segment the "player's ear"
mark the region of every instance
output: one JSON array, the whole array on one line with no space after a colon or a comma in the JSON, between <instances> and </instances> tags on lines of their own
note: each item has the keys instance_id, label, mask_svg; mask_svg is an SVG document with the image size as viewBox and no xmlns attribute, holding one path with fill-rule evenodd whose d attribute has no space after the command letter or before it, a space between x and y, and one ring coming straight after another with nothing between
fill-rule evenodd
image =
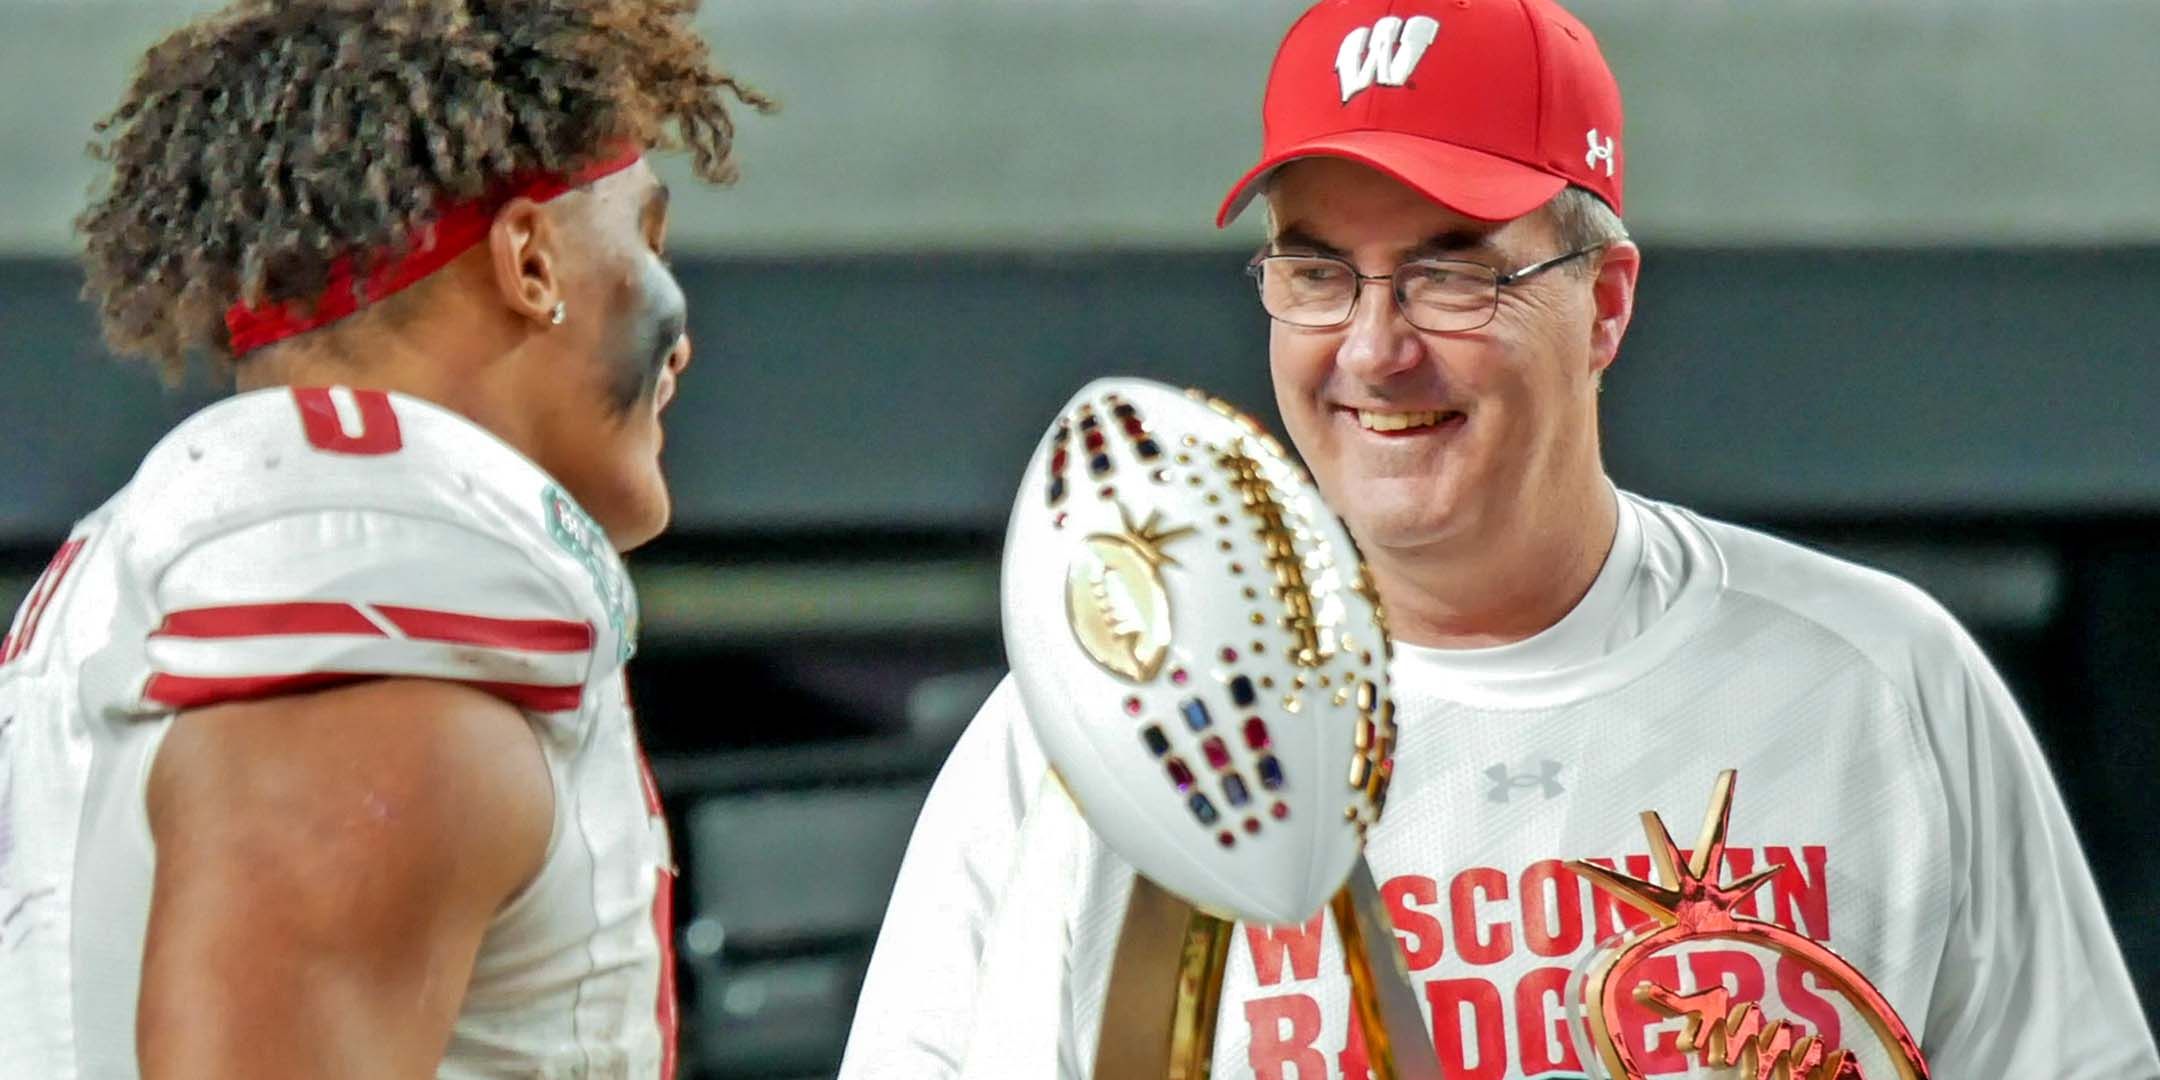
<instances>
[{"instance_id":1,"label":"player's ear","mask_svg":"<svg viewBox=\"0 0 2160 1080\"><path fill-rule=\"evenodd\" d=\"M1640 250L1631 242L1624 240L1612 244L1600 253L1595 277L1593 281L1594 319L1591 330L1591 361L1593 374L1602 373L1614 360L1631 321L1641 260Z\"/></svg>"},{"instance_id":2,"label":"player's ear","mask_svg":"<svg viewBox=\"0 0 2160 1080\"><path fill-rule=\"evenodd\" d=\"M548 323L563 293L559 244L563 235L543 206L527 198L512 199L497 215L491 227L488 240L494 279L504 304L515 314L542 324Z\"/></svg>"}]
</instances>

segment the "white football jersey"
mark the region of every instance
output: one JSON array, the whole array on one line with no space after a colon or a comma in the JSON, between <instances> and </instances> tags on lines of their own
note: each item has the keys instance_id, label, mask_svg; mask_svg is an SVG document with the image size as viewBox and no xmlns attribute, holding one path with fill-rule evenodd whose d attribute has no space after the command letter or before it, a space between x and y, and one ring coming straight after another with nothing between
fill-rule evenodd
<instances>
[{"instance_id":1,"label":"white football jersey","mask_svg":"<svg viewBox=\"0 0 2160 1080\"><path fill-rule=\"evenodd\" d=\"M540 874L487 928L440 1077L661 1077L672 1069L676 1007L668 952L672 871L664 823L636 737L622 670L636 636L636 601L622 564L597 525L534 464L469 420L421 400L369 390L280 388L239 395L198 412L157 444L126 488L77 526L16 617L0 662L0 1077L51 1080L136 1077L135 1017L154 858L143 793L150 764L177 711L381 676L415 676L470 683L522 708L538 732L555 790L553 832Z\"/></svg>"},{"instance_id":2,"label":"white football jersey","mask_svg":"<svg viewBox=\"0 0 2160 1080\"><path fill-rule=\"evenodd\" d=\"M1933 600L1899 580L1668 506L1622 494L1615 547L1590 592L1561 623L1526 641L1491 649L1440 650L1398 645L1390 670L1400 732L1391 798L1366 847L1447 1077L1524 1080L1588 1074L1564 1007L1571 978L1640 916L1562 865L1588 858L1649 878L1652 860L1638 812L1655 809L1682 846L1692 844L1720 769L1739 770L1725 876L1785 866L1739 910L1831 948L1876 984L1927 1052L1935 1077L2155 1080L2160 1062L2049 770L2012 698L1971 638ZM841 1077L850 1080L995 1075L1089 1076L1131 870L1069 815L1009 682L983 708L938 779L911 842L862 995ZM1303 926L1237 928L1216 1029L1215 1075L1276 1080L1365 1079L1366 1060L1334 927L1319 915ZM1747 947L1694 948L1653 960L1644 970L1679 993L1724 986L1774 1019L1844 1046L1867 1043L1865 1025L1790 957ZM1618 1028L1652 1075L1707 1075L1701 1060L1675 1047L1683 1023L1636 1008Z\"/></svg>"}]
</instances>

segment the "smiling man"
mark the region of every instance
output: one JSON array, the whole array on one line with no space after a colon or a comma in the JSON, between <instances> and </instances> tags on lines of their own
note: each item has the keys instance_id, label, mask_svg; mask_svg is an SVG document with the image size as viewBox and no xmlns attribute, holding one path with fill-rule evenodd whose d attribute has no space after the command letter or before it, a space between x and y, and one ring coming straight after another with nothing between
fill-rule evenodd
<instances>
[{"instance_id":1,"label":"smiling man","mask_svg":"<svg viewBox=\"0 0 2160 1080\"><path fill-rule=\"evenodd\" d=\"M78 223L86 243L86 289L112 346L179 372L206 358L242 392L194 414L149 452L131 482L75 527L0 648L0 1073L41 1078L667 1077L673 1073L676 1006L670 961L672 860L624 688L637 608L620 555L660 533L671 509L660 461L663 414L690 360L685 295L664 261L669 201L647 151L684 146L706 181L733 177L730 99L767 104L713 65L690 0L238 0L157 42L103 127L107 183Z\"/></svg>"},{"instance_id":2,"label":"smiling man","mask_svg":"<svg viewBox=\"0 0 2160 1080\"><path fill-rule=\"evenodd\" d=\"M1221 221L1264 198L1271 240L1249 267L1267 316L1276 399L1297 449L1362 548L1397 643L1390 667L1401 733L1389 806L1366 848L1449 1077L1482 1079L1583 1076L1585 1047L1566 1035L1564 996L1573 973L1638 918L1562 865L1588 858L1646 877L1652 865L1635 814L1651 807L1677 825L1695 821L1720 769L1742 776L1721 878L1781 867L1740 911L1829 946L1874 981L1942 1077L2155 1078L2160 1064L2058 793L2015 702L1975 643L1938 604L1899 580L1614 488L1600 462L1598 396L1628 329L1643 259L1621 223L1626 148L1618 89L1588 28L1549 0L1327 0L1291 28L1267 81L1263 158L1230 191ZM965 1058L978 999L1046 983L979 968L985 942L1010 912L1048 908L1063 936L1037 962L1054 965L1064 1074L1086 1075L1102 1023L1103 994L1131 869L1092 842L1071 879L1018 896L1006 890L1044 761L1010 685L989 700L940 775L910 846L862 998L843 1076L869 1078L951 1076ZM1336 936L1317 918L1302 927L1246 927L1232 950L1218 1025L1215 1075L1304 1080L1367 1076ZM1827 1044L1860 1047L1871 1035L1849 1000L1785 954L1734 946L1657 958L1640 969L1675 994L1720 986ZM1648 1075L1702 1074L1703 1061L1675 1045L1681 1022L1637 1007L1615 1032Z\"/></svg>"}]
</instances>

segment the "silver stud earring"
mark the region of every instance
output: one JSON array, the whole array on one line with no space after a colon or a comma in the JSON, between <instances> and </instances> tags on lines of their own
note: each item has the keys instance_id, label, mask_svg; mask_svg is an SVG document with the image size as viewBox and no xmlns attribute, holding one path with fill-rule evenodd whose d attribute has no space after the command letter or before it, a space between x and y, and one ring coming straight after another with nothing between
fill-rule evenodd
<instances>
[{"instance_id":1,"label":"silver stud earring","mask_svg":"<svg viewBox=\"0 0 2160 1080\"><path fill-rule=\"evenodd\" d=\"M566 319L566 303L559 301L553 306L550 316L550 323L554 326L563 325Z\"/></svg>"}]
</instances>

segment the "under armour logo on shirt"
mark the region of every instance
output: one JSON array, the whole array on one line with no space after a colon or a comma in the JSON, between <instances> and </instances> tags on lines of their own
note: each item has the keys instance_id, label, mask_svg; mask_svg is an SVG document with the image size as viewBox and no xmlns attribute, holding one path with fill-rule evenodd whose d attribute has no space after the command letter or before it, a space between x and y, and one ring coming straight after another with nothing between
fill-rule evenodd
<instances>
[{"instance_id":1,"label":"under armour logo on shirt","mask_svg":"<svg viewBox=\"0 0 2160 1080\"><path fill-rule=\"evenodd\" d=\"M1615 174L1615 140L1608 135L1601 139L1600 132L1594 128L1588 131L1587 136L1588 151L1585 156L1587 167L1595 168L1602 164L1608 178Z\"/></svg>"},{"instance_id":2,"label":"under armour logo on shirt","mask_svg":"<svg viewBox=\"0 0 2160 1080\"><path fill-rule=\"evenodd\" d=\"M1547 801L1564 793L1566 789L1557 781L1564 765L1556 761L1541 760L1537 772L1514 773L1504 764L1496 764L1485 770L1485 775L1494 783L1488 794L1488 800L1495 803L1508 803L1515 789L1539 788Z\"/></svg>"},{"instance_id":3,"label":"under armour logo on shirt","mask_svg":"<svg viewBox=\"0 0 2160 1080\"><path fill-rule=\"evenodd\" d=\"M1405 84L1438 34L1439 22L1431 16L1418 15L1405 20L1396 16L1383 17L1371 28L1359 27L1346 36L1339 50L1336 66L1340 78L1342 102L1347 103L1360 92L1376 84L1398 88Z\"/></svg>"}]
</instances>

